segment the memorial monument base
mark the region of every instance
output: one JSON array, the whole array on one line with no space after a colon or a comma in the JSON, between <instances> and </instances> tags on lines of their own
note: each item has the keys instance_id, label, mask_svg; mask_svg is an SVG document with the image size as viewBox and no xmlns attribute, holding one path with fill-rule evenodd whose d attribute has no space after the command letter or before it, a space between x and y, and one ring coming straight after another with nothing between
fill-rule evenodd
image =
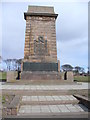
<instances>
[{"instance_id":1,"label":"memorial monument base","mask_svg":"<svg viewBox=\"0 0 90 120\"><path fill-rule=\"evenodd\" d=\"M29 71L23 71L21 75L21 79L24 80L60 80L61 78L61 76L59 72L50 72L42 71L44 72L38 71L40 72L36 71L31 72Z\"/></svg>"},{"instance_id":2,"label":"memorial monument base","mask_svg":"<svg viewBox=\"0 0 90 120\"><path fill-rule=\"evenodd\" d=\"M26 25L25 40L24 53L24 57L22 65L21 69L22 67L21 79L28 80L55 80L59 79L60 81L60 63L57 59L57 55L56 40L56 29L55 25L56 19L58 15L59 14L55 14L54 9L53 7L41 6L29 6L28 9L28 11L24 13L24 17L26 21Z\"/></svg>"},{"instance_id":3,"label":"memorial monument base","mask_svg":"<svg viewBox=\"0 0 90 120\"><path fill-rule=\"evenodd\" d=\"M59 65L58 63L50 62L52 63L47 62L49 63L43 62L42 63L36 62L37 63L31 62L23 62L22 68L21 79L26 80L60 80L61 78L60 74Z\"/></svg>"}]
</instances>

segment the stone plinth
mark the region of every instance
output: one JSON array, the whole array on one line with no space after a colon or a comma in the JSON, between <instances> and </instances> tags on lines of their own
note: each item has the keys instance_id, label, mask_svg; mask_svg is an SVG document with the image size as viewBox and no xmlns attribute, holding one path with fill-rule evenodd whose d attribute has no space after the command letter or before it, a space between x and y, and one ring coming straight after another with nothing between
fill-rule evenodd
<instances>
[{"instance_id":1,"label":"stone plinth","mask_svg":"<svg viewBox=\"0 0 90 120\"><path fill-rule=\"evenodd\" d=\"M7 74L7 82L12 82L16 81L16 79L18 75L17 71L8 71Z\"/></svg>"},{"instance_id":2,"label":"stone plinth","mask_svg":"<svg viewBox=\"0 0 90 120\"><path fill-rule=\"evenodd\" d=\"M48 72L42 71L44 72L40 71L36 72L36 71L31 72L29 71L23 71L23 74L21 75L21 79L28 80L60 80L61 78L60 73L56 72Z\"/></svg>"},{"instance_id":3,"label":"stone plinth","mask_svg":"<svg viewBox=\"0 0 90 120\"><path fill-rule=\"evenodd\" d=\"M73 73L72 71L69 71L65 72L61 72L61 79L64 80L68 81L69 82L73 82L74 78Z\"/></svg>"},{"instance_id":4,"label":"stone plinth","mask_svg":"<svg viewBox=\"0 0 90 120\"><path fill-rule=\"evenodd\" d=\"M67 79L68 81L73 82L74 78L73 73L72 71L68 71L67 74Z\"/></svg>"}]
</instances>

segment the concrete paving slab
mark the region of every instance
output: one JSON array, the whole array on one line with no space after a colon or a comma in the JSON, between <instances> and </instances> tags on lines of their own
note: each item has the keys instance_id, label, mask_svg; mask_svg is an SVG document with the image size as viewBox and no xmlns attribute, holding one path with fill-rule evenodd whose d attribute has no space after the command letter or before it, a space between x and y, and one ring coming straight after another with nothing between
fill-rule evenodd
<instances>
[{"instance_id":1,"label":"concrete paving slab","mask_svg":"<svg viewBox=\"0 0 90 120\"><path fill-rule=\"evenodd\" d=\"M50 111L54 113L58 113L59 112L60 114L60 109L55 105L49 105Z\"/></svg>"},{"instance_id":2,"label":"concrete paving slab","mask_svg":"<svg viewBox=\"0 0 90 120\"><path fill-rule=\"evenodd\" d=\"M54 100L52 96L45 96L47 101L53 101Z\"/></svg>"},{"instance_id":3,"label":"concrete paving slab","mask_svg":"<svg viewBox=\"0 0 90 120\"><path fill-rule=\"evenodd\" d=\"M41 109L41 113L50 113L50 111L49 106L45 105L47 106L43 105L40 105Z\"/></svg>"},{"instance_id":4,"label":"concrete paving slab","mask_svg":"<svg viewBox=\"0 0 90 120\"><path fill-rule=\"evenodd\" d=\"M31 101L38 101L38 97L36 96L31 96L30 99L31 97Z\"/></svg>"},{"instance_id":5,"label":"concrete paving slab","mask_svg":"<svg viewBox=\"0 0 90 120\"><path fill-rule=\"evenodd\" d=\"M60 100L59 96L52 96L54 100Z\"/></svg>"},{"instance_id":6,"label":"concrete paving slab","mask_svg":"<svg viewBox=\"0 0 90 120\"><path fill-rule=\"evenodd\" d=\"M70 102L71 100L71 104L73 101L75 103L79 103L76 101L79 101L75 98L73 97L75 96L70 95L69 94L67 98L67 95L60 95L62 96L58 95L60 96L22 96L22 101L27 102L33 101L40 102L40 101L47 102L55 102L56 101L65 103L65 100L67 104L68 100Z\"/></svg>"},{"instance_id":7,"label":"concrete paving slab","mask_svg":"<svg viewBox=\"0 0 90 120\"><path fill-rule=\"evenodd\" d=\"M70 110L70 112L80 112L74 105L70 104L69 104L65 106L69 109L67 110Z\"/></svg>"},{"instance_id":8,"label":"concrete paving slab","mask_svg":"<svg viewBox=\"0 0 90 120\"><path fill-rule=\"evenodd\" d=\"M68 85L42 85L44 86L40 85L37 86L33 85L2 85L2 87L0 87L0 89L4 89L13 90L75 90L79 89L80 90L84 89L88 89L88 83L82 83L82 84Z\"/></svg>"},{"instance_id":9,"label":"concrete paving slab","mask_svg":"<svg viewBox=\"0 0 90 120\"><path fill-rule=\"evenodd\" d=\"M34 113L39 114L46 113L44 114L49 113L71 113L69 112L74 113L72 112L76 113L77 112L78 113L79 112L83 113L81 112L85 112L80 106L79 104L75 105L70 104L64 105L65 104L61 105L27 105L29 106L25 105L21 106L19 110L19 114L18 112L19 115L28 114L36 114Z\"/></svg>"},{"instance_id":10,"label":"concrete paving slab","mask_svg":"<svg viewBox=\"0 0 90 120\"><path fill-rule=\"evenodd\" d=\"M62 112L70 112L70 110L64 105L58 105L59 110Z\"/></svg>"},{"instance_id":11,"label":"concrete paving slab","mask_svg":"<svg viewBox=\"0 0 90 120\"><path fill-rule=\"evenodd\" d=\"M39 101L46 101L46 97L44 96L38 96Z\"/></svg>"},{"instance_id":12,"label":"concrete paving slab","mask_svg":"<svg viewBox=\"0 0 90 120\"><path fill-rule=\"evenodd\" d=\"M80 112L84 112L84 110L79 106L81 105L76 105L78 104L74 105Z\"/></svg>"}]
</instances>

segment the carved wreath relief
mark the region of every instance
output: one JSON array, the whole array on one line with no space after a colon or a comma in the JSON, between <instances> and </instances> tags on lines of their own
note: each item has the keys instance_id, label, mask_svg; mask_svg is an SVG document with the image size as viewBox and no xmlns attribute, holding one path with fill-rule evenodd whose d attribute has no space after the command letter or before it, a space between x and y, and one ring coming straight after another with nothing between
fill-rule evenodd
<instances>
[{"instance_id":1,"label":"carved wreath relief","mask_svg":"<svg viewBox=\"0 0 90 120\"><path fill-rule=\"evenodd\" d=\"M48 49L47 44L47 40L45 40L43 36L39 36L38 39L39 40L34 40L34 53L37 55L48 55Z\"/></svg>"}]
</instances>

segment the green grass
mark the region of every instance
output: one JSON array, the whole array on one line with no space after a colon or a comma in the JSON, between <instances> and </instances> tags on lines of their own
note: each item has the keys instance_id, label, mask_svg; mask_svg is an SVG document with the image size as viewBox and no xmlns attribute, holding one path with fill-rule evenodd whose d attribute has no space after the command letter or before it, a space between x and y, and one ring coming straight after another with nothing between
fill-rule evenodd
<instances>
[{"instance_id":1,"label":"green grass","mask_svg":"<svg viewBox=\"0 0 90 120\"><path fill-rule=\"evenodd\" d=\"M0 96L0 104L1 102L4 103L6 102L6 100L5 96Z\"/></svg>"},{"instance_id":2,"label":"green grass","mask_svg":"<svg viewBox=\"0 0 90 120\"><path fill-rule=\"evenodd\" d=\"M74 80L78 82L90 82L90 76L74 76Z\"/></svg>"},{"instance_id":3,"label":"green grass","mask_svg":"<svg viewBox=\"0 0 90 120\"><path fill-rule=\"evenodd\" d=\"M0 72L0 80L6 79L6 72Z\"/></svg>"},{"instance_id":4,"label":"green grass","mask_svg":"<svg viewBox=\"0 0 90 120\"><path fill-rule=\"evenodd\" d=\"M4 95L2 98L2 103L5 103L6 101L6 99Z\"/></svg>"},{"instance_id":5,"label":"green grass","mask_svg":"<svg viewBox=\"0 0 90 120\"><path fill-rule=\"evenodd\" d=\"M4 96L0 96L0 102L2 102L2 104L6 103L9 98L9 95L2 95Z\"/></svg>"}]
</instances>

